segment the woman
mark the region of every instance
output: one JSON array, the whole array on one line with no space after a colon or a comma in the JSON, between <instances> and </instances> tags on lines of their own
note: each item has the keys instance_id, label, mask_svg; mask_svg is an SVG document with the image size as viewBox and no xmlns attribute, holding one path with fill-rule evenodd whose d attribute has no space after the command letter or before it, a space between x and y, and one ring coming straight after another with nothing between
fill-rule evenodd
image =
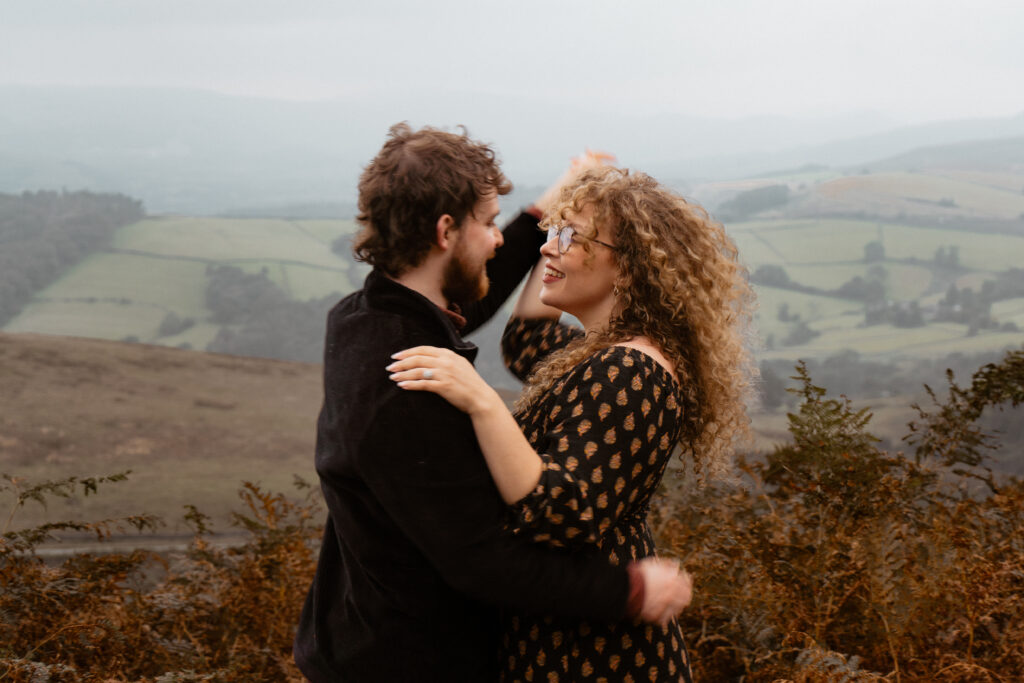
<instances>
[{"instance_id":1,"label":"woman","mask_svg":"<svg viewBox=\"0 0 1024 683\"><path fill-rule=\"evenodd\" d=\"M565 189L540 225L549 229L541 260L522 292L502 340L509 368L528 383L513 416L467 361L446 350L423 347L402 351L389 369L403 389L435 391L470 416L496 486L514 511L514 529L538 542L607 554L615 564L655 553L646 518L651 500L676 445L702 476L725 469L733 441L749 432L743 403L754 371L742 338L751 294L733 244L706 213L642 174L606 167L586 170ZM556 618L509 615L501 654L505 680L690 680L689 665L679 626L674 619L659 627L638 623L602 624ZM577 317L584 331L558 323L562 311Z\"/></svg>"}]
</instances>

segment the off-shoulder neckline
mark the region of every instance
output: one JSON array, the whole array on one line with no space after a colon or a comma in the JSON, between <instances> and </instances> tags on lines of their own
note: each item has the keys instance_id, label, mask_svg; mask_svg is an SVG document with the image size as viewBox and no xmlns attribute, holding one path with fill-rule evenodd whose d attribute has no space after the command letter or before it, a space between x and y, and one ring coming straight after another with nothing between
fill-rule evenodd
<instances>
[{"instance_id":1,"label":"off-shoulder neckline","mask_svg":"<svg viewBox=\"0 0 1024 683\"><path fill-rule=\"evenodd\" d=\"M637 348L620 344L614 344L595 353L596 356L608 350L621 349L623 354L633 352L640 357L641 362L645 361L667 377L670 383L678 393L682 391L681 384L676 376L656 358ZM514 320L524 323L531 323L541 324L550 323L556 326L583 333L582 329L567 324L556 318L546 318L511 316L509 322Z\"/></svg>"},{"instance_id":2,"label":"off-shoulder neckline","mask_svg":"<svg viewBox=\"0 0 1024 683\"><path fill-rule=\"evenodd\" d=\"M616 344L605 348L605 350L621 350L622 354L632 354L640 356L641 362L646 361L648 365L653 365L656 370L664 374L677 391L681 389L681 385L676 377L660 362L657 359L643 351L634 347Z\"/></svg>"}]
</instances>

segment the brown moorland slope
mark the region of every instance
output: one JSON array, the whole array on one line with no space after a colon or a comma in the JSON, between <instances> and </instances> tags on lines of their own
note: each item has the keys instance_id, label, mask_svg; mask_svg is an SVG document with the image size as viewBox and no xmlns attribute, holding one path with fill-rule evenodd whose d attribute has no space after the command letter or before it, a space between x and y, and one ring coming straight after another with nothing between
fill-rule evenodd
<instances>
[{"instance_id":1,"label":"brown moorland slope","mask_svg":"<svg viewBox=\"0 0 1024 683\"><path fill-rule=\"evenodd\" d=\"M321 398L319 365L211 354L156 346L67 337L0 333L0 472L37 482L71 476L93 476L133 470L130 479L83 501L52 500L46 509L31 502L16 515L15 527L68 519L96 519L145 512L164 516L169 534L186 531L180 519L184 504L192 504L215 519L216 528L223 530L228 511L237 508L236 491L243 480L252 480L271 490L289 490L295 474L315 482L312 461L315 421Z\"/></svg>"},{"instance_id":2,"label":"brown moorland slope","mask_svg":"<svg viewBox=\"0 0 1024 683\"><path fill-rule=\"evenodd\" d=\"M100 519L145 513L163 517L168 535L189 535L182 517L189 503L213 518L215 532L231 532L230 513L239 509L237 493L243 481L252 481L268 491L292 493L295 474L316 485L313 457L315 422L322 398L320 365L216 354L159 346L73 337L0 333L0 472L36 483L68 477L104 476L131 469L130 479L83 499L51 498L47 509L31 501L15 515L13 529L47 522ZM897 442L912 414L906 403L898 397L875 404L875 432ZM753 415L757 449L766 451L787 440L785 411ZM0 512L6 521L6 500L0 500ZM515 393L500 390L509 404Z\"/></svg>"},{"instance_id":3,"label":"brown moorland slope","mask_svg":"<svg viewBox=\"0 0 1024 683\"><path fill-rule=\"evenodd\" d=\"M46 522L102 519L149 512L164 518L167 535L190 534L182 519L188 504L213 518L215 531L230 532L230 512L239 510L238 491L244 481L258 483L264 490L291 493L296 475L315 485L317 481L313 465L316 419L322 398L321 365L225 355L150 345L73 337L0 333L0 472L35 483L67 477L104 476L131 469L130 479L83 499L50 498L46 509L32 501L17 513L12 528L22 528ZM511 403L514 393L498 390ZM7 508L0 509L6 521Z\"/></svg>"}]
</instances>

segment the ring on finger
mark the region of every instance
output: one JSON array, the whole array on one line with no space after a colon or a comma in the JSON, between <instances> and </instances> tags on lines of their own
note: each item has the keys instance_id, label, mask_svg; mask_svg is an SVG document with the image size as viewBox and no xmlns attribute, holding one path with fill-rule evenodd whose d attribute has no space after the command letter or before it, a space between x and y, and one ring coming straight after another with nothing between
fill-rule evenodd
<instances>
[{"instance_id":1,"label":"ring on finger","mask_svg":"<svg viewBox=\"0 0 1024 683\"><path fill-rule=\"evenodd\" d=\"M433 370L429 368L423 370L422 374L422 378L426 380L432 379L434 375Z\"/></svg>"}]
</instances>

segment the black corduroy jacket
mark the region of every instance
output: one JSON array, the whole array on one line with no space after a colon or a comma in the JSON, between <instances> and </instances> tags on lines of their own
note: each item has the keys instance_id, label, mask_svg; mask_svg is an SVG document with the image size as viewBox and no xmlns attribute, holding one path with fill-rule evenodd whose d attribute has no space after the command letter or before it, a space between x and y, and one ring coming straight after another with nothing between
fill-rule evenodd
<instances>
[{"instance_id":1,"label":"black corduroy jacket","mask_svg":"<svg viewBox=\"0 0 1024 683\"><path fill-rule=\"evenodd\" d=\"M400 390L385 370L395 351L423 344L449 348L473 362L477 348L462 338L447 314L424 297L374 270L363 289L345 298L329 313L324 364L324 402L318 423L316 465L329 512L318 566L298 627L293 653L301 670L313 683L412 681L488 681L497 679L497 610L501 605L529 612L570 615L612 621L623 618L629 593L627 572L595 554L574 554L534 545L513 537L503 528L507 510L490 476L468 417L435 394ZM504 230L505 244L487 267L492 287L486 299L464 307L467 333L491 318L533 264L542 238L535 219L524 213Z\"/></svg>"}]
</instances>

